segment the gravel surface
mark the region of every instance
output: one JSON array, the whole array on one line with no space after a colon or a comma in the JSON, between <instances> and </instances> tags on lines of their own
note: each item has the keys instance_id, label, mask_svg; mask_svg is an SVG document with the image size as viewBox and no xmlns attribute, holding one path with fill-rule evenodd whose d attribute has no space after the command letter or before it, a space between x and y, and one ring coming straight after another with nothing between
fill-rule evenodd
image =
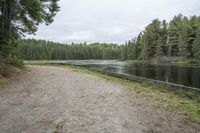
<instances>
[{"instance_id":1,"label":"gravel surface","mask_svg":"<svg viewBox=\"0 0 200 133\"><path fill-rule=\"evenodd\" d=\"M73 70L56 67L40 66L28 66L26 72L24 72L19 76L11 80L10 83L0 90L0 132L3 133L78 133L196 133L200 132L200 125L188 121L185 116L168 110L161 102L157 102L150 97L146 96L141 93L134 92L130 92L127 86L89 74L78 72Z\"/></svg>"}]
</instances>

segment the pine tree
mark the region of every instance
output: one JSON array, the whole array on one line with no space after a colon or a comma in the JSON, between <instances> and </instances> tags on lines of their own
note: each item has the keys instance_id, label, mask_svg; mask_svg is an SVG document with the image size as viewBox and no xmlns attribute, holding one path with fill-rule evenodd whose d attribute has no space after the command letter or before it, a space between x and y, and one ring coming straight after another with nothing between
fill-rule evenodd
<instances>
[{"instance_id":1,"label":"pine tree","mask_svg":"<svg viewBox=\"0 0 200 133\"><path fill-rule=\"evenodd\" d=\"M189 58L193 58L193 53L192 48L193 46L192 45L195 39L196 39L196 34L197 36L196 31L197 33L198 29L200 29L200 17L193 15L195 16L191 16L190 20L187 22L189 23L188 26L188 34L189 32L188 37L188 42L189 46L188 44L188 50L190 53L190 54Z\"/></svg>"},{"instance_id":2,"label":"pine tree","mask_svg":"<svg viewBox=\"0 0 200 133\"><path fill-rule=\"evenodd\" d=\"M161 30L162 28L161 36L161 40L162 54L165 56L167 56L168 52L168 24L165 19L164 21L163 19L162 23L162 27Z\"/></svg>"},{"instance_id":3,"label":"pine tree","mask_svg":"<svg viewBox=\"0 0 200 133\"><path fill-rule=\"evenodd\" d=\"M138 59L142 58L142 50L144 43L143 37L143 33L141 31L137 37L136 41L137 51L137 57Z\"/></svg>"},{"instance_id":4,"label":"pine tree","mask_svg":"<svg viewBox=\"0 0 200 133\"><path fill-rule=\"evenodd\" d=\"M154 58L156 56L161 55L159 54L163 53L162 47L163 43L162 42L163 39L162 34L162 30L161 23L158 19L154 19L156 20L153 20L151 24L150 24L145 28L144 35L144 45L142 50L143 58L149 59L150 58Z\"/></svg>"},{"instance_id":5,"label":"pine tree","mask_svg":"<svg viewBox=\"0 0 200 133\"><path fill-rule=\"evenodd\" d=\"M185 57L189 57L190 55L189 46L188 39L189 41L188 36L188 28L189 26L187 17L184 17L183 20L184 21L180 24L182 28L181 29L179 33L178 41L179 55L180 56Z\"/></svg>"},{"instance_id":6,"label":"pine tree","mask_svg":"<svg viewBox=\"0 0 200 133\"><path fill-rule=\"evenodd\" d=\"M170 21L168 31L168 42L169 40L168 45L169 45L168 49L169 48L168 52L169 56L178 56L178 45L180 32L182 29L183 17L184 16L180 14L176 16Z\"/></svg>"},{"instance_id":7,"label":"pine tree","mask_svg":"<svg viewBox=\"0 0 200 133\"><path fill-rule=\"evenodd\" d=\"M1 0L0 3L0 52L0 56L6 57L10 54L11 54L12 50L15 45L12 45L15 40L22 36L26 33L28 34L32 34L36 32L37 28L40 23L46 23L47 25L53 22L53 19L59 9L58 2L58 0L6 0Z\"/></svg>"},{"instance_id":8,"label":"pine tree","mask_svg":"<svg viewBox=\"0 0 200 133\"><path fill-rule=\"evenodd\" d=\"M138 49L137 42L137 38L134 38L132 41L132 50L131 57L132 55L132 60L136 60L138 57Z\"/></svg>"},{"instance_id":9,"label":"pine tree","mask_svg":"<svg viewBox=\"0 0 200 133\"><path fill-rule=\"evenodd\" d=\"M151 55L151 51L153 50L150 51L151 48L149 46L149 40L148 39L144 37L144 41L143 46L141 52L141 58L145 60L149 59Z\"/></svg>"},{"instance_id":10,"label":"pine tree","mask_svg":"<svg viewBox=\"0 0 200 133\"><path fill-rule=\"evenodd\" d=\"M160 57L164 55L163 49L162 44L163 46L162 40L158 40L158 43L156 47L156 57Z\"/></svg>"},{"instance_id":11,"label":"pine tree","mask_svg":"<svg viewBox=\"0 0 200 133\"><path fill-rule=\"evenodd\" d=\"M190 54L188 50L188 41L187 32L184 26L183 26L182 30L178 38L178 44L179 52L179 56L184 57L188 57Z\"/></svg>"},{"instance_id":12,"label":"pine tree","mask_svg":"<svg viewBox=\"0 0 200 133\"><path fill-rule=\"evenodd\" d=\"M127 47L126 49L127 45L126 43L123 47L122 45L121 54L121 60L126 60L127 58Z\"/></svg>"},{"instance_id":13,"label":"pine tree","mask_svg":"<svg viewBox=\"0 0 200 133\"><path fill-rule=\"evenodd\" d=\"M193 56L198 59L200 59L200 30L198 30L197 33L196 39L194 41L192 46Z\"/></svg>"}]
</instances>

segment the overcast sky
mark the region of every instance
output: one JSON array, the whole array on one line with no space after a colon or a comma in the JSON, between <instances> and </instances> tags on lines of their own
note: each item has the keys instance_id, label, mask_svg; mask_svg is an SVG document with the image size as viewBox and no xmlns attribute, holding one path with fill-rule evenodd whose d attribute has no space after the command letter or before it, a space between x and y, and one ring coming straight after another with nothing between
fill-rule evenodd
<instances>
[{"instance_id":1,"label":"overcast sky","mask_svg":"<svg viewBox=\"0 0 200 133\"><path fill-rule=\"evenodd\" d=\"M187 16L196 15L200 15L200 0L60 0L59 5L61 6L60 11L55 18L55 20L50 26L40 25L38 31L35 36L27 36L32 38L49 40L59 42L65 43L78 42L89 42L87 43L96 42L104 42L123 43L137 35L141 31L143 30L145 26L151 22L154 18L165 19L168 21L173 18L173 16L180 13Z\"/></svg>"}]
</instances>

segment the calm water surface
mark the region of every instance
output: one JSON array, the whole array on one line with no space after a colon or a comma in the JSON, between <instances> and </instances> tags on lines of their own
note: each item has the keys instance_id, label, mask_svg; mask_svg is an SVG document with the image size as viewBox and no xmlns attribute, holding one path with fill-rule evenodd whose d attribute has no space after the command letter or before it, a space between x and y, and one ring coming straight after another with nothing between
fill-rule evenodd
<instances>
[{"instance_id":1,"label":"calm water surface","mask_svg":"<svg viewBox=\"0 0 200 133\"><path fill-rule=\"evenodd\" d=\"M124 62L112 60L69 60L67 61L48 61L51 63L57 63L68 64L84 66L90 67L106 71L111 71L116 73L133 75L136 76L142 77L159 80L183 85L193 87L200 88L200 66L177 65L168 64L152 65L136 64L129 62Z\"/></svg>"},{"instance_id":2,"label":"calm water surface","mask_svg":"<svg viewBox=\"0 0 200 133\"><path fill-rule=\"evenodd\" d=\"M124 73L137 76L142 77L159 80L169 82L183 85L193 87L200 88L200 67L188 66L170 65L136 65L136 64L134 65L119 67L116 66L113 71L119 73Z\"/></svg>"}]
</instances>

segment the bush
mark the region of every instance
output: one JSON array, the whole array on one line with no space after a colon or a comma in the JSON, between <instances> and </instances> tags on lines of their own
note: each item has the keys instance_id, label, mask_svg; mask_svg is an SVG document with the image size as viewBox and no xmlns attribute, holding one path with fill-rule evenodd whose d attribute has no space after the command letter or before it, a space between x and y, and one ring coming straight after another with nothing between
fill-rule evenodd
<instances>
[{"instance_id":1,"label":"bush","mask_svg":"<svg viewBox=\"0 0 200 133\"><path fill-rule=\"evenodd\" d=\"M8 60L10 65L18 68L22 69L24 65L23 60L19 59L15 56L14 57L10 57Z\"/></svg>"}]
</instances>

